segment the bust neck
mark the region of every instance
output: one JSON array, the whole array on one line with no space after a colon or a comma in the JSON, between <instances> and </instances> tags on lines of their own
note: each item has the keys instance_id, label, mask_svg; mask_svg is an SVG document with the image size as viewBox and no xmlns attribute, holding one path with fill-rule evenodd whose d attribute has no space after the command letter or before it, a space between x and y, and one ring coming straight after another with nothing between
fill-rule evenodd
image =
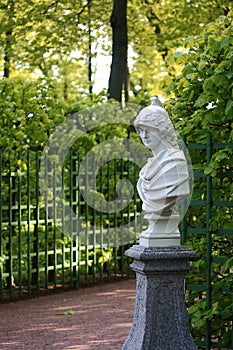
<instances>
[{"instance_id":1,"label":"bust neck","mask_svg":"<svg viewBox=\"0 0 233 350\"><path fill-rule=\"evenodd\" d=\"M170 150L168 149L173 149L173 147L165 140L164 140L160 142L159 146L153 149L151 149L152 152L154 157L160 157L158 156L164 153L164 152Z\"/></svg>"}]
</instances>

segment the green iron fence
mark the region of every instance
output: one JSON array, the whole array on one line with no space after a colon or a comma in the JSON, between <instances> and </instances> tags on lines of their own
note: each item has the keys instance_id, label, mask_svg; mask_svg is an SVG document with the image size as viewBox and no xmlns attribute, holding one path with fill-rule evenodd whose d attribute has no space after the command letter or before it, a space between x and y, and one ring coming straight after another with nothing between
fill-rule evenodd
<instances>
[{"instance_id":1,"label":"green iron fence","mask_svg":"<svg viewBox=\"0 0 233 350\"><path fill-rule=\"evenodd\" d=\"M221 152L227 148L228 150L233 149L233 144L227 144L213 143L210 135L208 135L206 143L202 144L191 143L187 144L193 165L194 175L194 183L193 194L188 211L181 225L181 243L189 246L197 252L199 260L193 264L193 269L188 276L187 283L188 296L187 299L191 306L190 311L191 322L193 323L193 336L199 349L233 349L233 334L232 330L233 312L233 236L233 194L231 191L233 173L232 168L232 156L225 162L220 171L216 171L212 176L208 173L212 170L209 166L213 154L217 151L221 158Z\"/></svg>"},{"instance_id":2,"label":"green iron fence","mask_svg":"<svg viewBox=\"0 0 233 350\"><path fill-rule=\"evenodd\" d=\"M42 156L38 150L31 150L20 154L7 155L1 150L0 155L0 300L4 301L21 299L27 296L38 295L68 288L75 288L89 284L127 277L131 274L128 258L124 257L124 251L137 240L144 224L141 215L141 203L136 190L136 185L139 169L131 160L112 160L99 169L96 184L96 191L103 193L107 201L115 200L116 195L115 188L118 180L129 179L134 186L131 202L121 212L97 210L87 204L80 190L82 187L84 195L87 182L93 181L94 168L89 178L90 168L86 168L82 177L78 176L81 162L78 154L71 151L67 157L61 170L58 165L51 169L45 167L45 184L49 189L42 200L40 193L39 173ZM188 210L180 225L181 235L181 243L189 246L199 254L199 260L193 263L193 269L187 278L187 301L190 308L190 321L193 325L193 336L200 349L233 349L232 315L233 303L232 291L233 271L231 266L233 235L233 202L232 193L227 192L233 176L232 167L224 167L222 171L212 176L204 171L209 164L214 151L227 148L225 144L213 144L209 135L206 142L202 144L188 143L187 147L192 160L194 172L194 185L193 196ZM75 221L67 212L67 208L71 208L82 220ZM59 211L56 207L61 188L65 199L59 202ZM62 181L56 184L56 172L62 172ZM124 227L121 234L114 231L117 226ZM233 144L227 144L228 149L233 149ZM93 201L95 201L95 191L93 191Z\"/></svg>"},{"instance_id":3,"label":"green iron fence","mask_svg":"<svg viewBox=\"0 0 233 350\"><path fill-rule=\"evenodd\" d=\"M1 229L0 236L1 275L0 282L0 297L1 301L17 299L32 295L37 295L63 288L78 287L82 285L129 276L130 272L128 258L124 257L124 252L129 246L128 242L136 241L135 229L126 229L123 235L114 235L113 228L121 223L125 224L138 217L140 202L135 190L132 203L120 214L98 211L88 206L78 190L82 185L78 184L77 176L79 171L80 160L78 155L70 152L68 158L62 170L62 182L57 185L56 178L61 169L54 164L54 169L48 169L44 179L48 190L42 201L40 194L39 178L41 157L40 151L36 150L5 158L1 151L0 156L0 225ZM115 194L110 191L119 178L130 178L135 184L137 172L134 166L130 166L122 161L114 160L100 170L99 192L107 194L109 198ZM69 208L78 213L80 221L76 221L71 215L66 213ZM67 200L58 203L61 186ZM87 172L84 176L89 180Z\"/></svg>"}]
</instances>

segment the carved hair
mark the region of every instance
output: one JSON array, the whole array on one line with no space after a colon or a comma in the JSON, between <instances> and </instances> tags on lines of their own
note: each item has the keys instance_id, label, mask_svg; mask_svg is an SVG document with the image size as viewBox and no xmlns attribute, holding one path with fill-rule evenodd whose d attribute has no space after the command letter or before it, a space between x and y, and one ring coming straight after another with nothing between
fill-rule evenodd
<instances>
[{"instance_id":1,"label":"carved hair","mask_svg":"<svg viewBox=\"0 0 233 350\"><path fill-rule=\"evenodd\" d=\"M151 98L152 102L151 106L143 108L139 113L135 120L134 125L137 132L141 128L146 127L150 129L156 129L159 133L162 139L166 139L166 140L173 148L178 148L177 138L175 132L175 131L168 114L162 106L161 101L157 100Z\"/></svg>"}]
</instances>

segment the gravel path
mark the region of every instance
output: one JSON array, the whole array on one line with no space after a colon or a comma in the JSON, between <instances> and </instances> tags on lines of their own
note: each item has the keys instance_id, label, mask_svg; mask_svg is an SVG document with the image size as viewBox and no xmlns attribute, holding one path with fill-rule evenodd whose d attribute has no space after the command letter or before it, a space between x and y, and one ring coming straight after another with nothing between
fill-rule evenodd
<instances>
[{"instance_id":1,"label":"gravel path","mask_svg":"<svg viewBox=\"0 0 233 350\"><path fill-rule=\"evenodd\" d=\"M74 290L58 294L50 295L27 300L0 305L0 350L6 350L10 349L19 350L53 350L77 349L84 350L94 349L107 350L120 350L129 333L133 317L135 297L135 279L129 279L129 280L111 283L100 286Z\"/></svg>"}]
</instances>

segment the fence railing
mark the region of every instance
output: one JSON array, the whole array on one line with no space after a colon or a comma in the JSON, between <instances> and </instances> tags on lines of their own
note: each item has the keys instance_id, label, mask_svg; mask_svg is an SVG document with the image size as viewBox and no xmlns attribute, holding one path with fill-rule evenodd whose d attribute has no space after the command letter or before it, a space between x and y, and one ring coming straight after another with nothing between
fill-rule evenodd
<instances>
[{"instance_id":1,"label":"fence railing","mask_svg":"<svg viewBox=\"0 0 233 350\"><path fill-rule=\"evenodd\" d=\"M70 152L68 159L62 170L61 183L56 183L62 169L50 169L40 180L41 153L37 150L5 159L3 153L0 154L0 188L0 240L1 246L0 251L1 261L0 296L1 300L12 300L29 295L39 294L67 287L76 287L90 283L128 276L130 272L128 259L123 255L130 242L135 242L137 233L136 226L141 225L137 220L140 206L140 201L135 190L130 204L118 214L116 210L112 212L97 210L89 205L80 193L83 186L85 192L85 185L80 184L80 179L85 178L85 184L90 180L88 172L79 175L79 155ZM117 179L131 178L131 182L136 183L136 171L133 165L129 167L121 161L114 160L99 173L98 190L110 199L115 196L115 186ZM110 172L109 166L114 167L114 172ZM121 226L121 232L116 229ZM42 190L45 184L46 189Z\"/></svg>"},{"instance_id":2,"label":"fence railing","mask_svg":"<svg viewBox=\"0 0 233 350\"><path fill-rule=\"evenodd\" d=\"M126 277L131 274L128 258L123 253L130 245L136 242L144 224L141 212L141 203L136 190L139 168L129 160L112 160L101 167L95 175L95 169L83 166L78 154L71 151L64 162L62 169L58 165L51 169L44 160L43 178L41 178L41 153L37 150L31 150L21 154L7 155L0 150L0 301L8 301L69 288L75 288L99 281L107 281ZM194 183L193 196L188 210L180 226L182 244L187 244L198 253L199 259L193 266L193 271L189 275L187 282L187 301L189 305L199 305L199 313L203 304L203 318L194 311L190 322L194 322L194 338L200 349L220 349L224 335L225 349L233 349L232 314L233 297L232 293L233 269L223 270L224 265L232 256L233 232L233 196L230 191L233 174L231 166L226 166L214 176L203 172L210 162L214 150L224 149L226 145L212 143L209 135L205 144L188 143L187 147L193 163ZM117 196L116 189L117 181L128 179L134 187L128 204L122 206L123 195L115 208L102 210L105 203L99 199L100 193L107 202L114 202ZM219 305L221 317L225 317L225 323L221 322L221 330L218 329L218 317L215 305ZM85 191L89 191L88 204L85 195ZM197 328L199 320L199 327L206 330L202 333ZM233 144L227 144L228 149L233 149ZM125 198L129 195L126 187ZM124 208L118 211L117 205ZM225 300L222 306L219 300ZM63 174L58 179L56 174Z\"/></svg>"},{"instance_id":3,"label":"fence railing","mask_svg":"<svg viewBox=\"0 0 233 350\"><path fill-rule=\"evenodd\" d=\"M233 176L232 165L232 158L229 158L221 168L214 174L209 174L209 171L204 172L204 169L208 169L212 156L216 151L220 151L227 148L233 150L233 144L213 143L209 134L205 144L188 143L187 147L191 156L193 165L194 183L193 194L188 211L181 225L181 244L187 244L199 254L199 260L193 266L193 270L189 275L187 281L188 299L192 304L199 303L199 308L191 307L194 311L193 318L197 318L193 328L193 335L197 344L200 349L233 349L233 333L232 329L233 311L233 271L232 267L233 263L232 259L233 253L233 201L232 180ZM200 339L200 334L198 327L203 327L202 339ZM224 266L228 262L230 262L227 274Z\"/></svg>"}]
</instances>

